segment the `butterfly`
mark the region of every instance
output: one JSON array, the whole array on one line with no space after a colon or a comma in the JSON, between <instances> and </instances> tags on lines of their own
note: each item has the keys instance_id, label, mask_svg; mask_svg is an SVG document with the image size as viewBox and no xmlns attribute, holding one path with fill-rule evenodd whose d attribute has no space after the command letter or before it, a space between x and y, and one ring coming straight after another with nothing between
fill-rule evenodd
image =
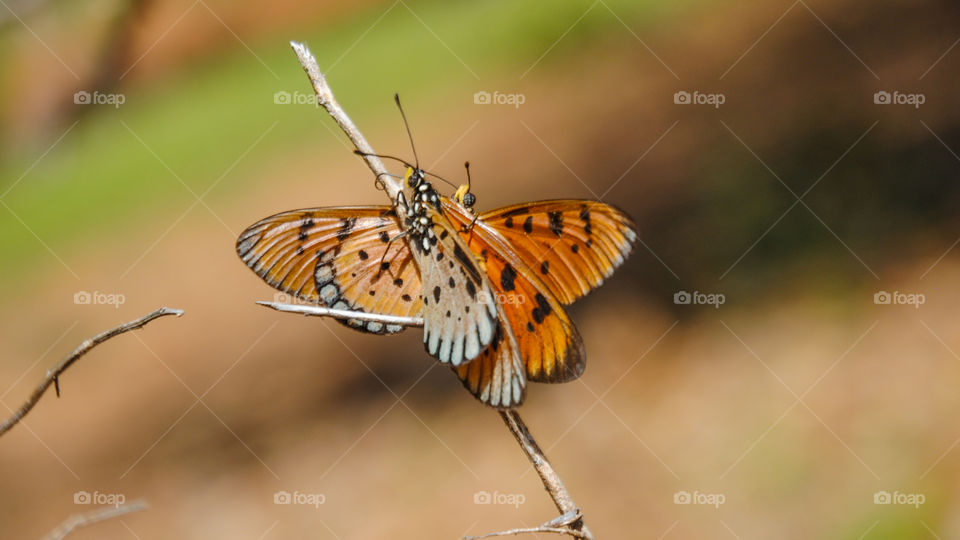
<instances>
[{"instance_id":1,"label":"butterfly","mask_svg":"<svg viewBox=\"0 0 960 540\"><path fill-rule=\"evenodd\" d=\"M582 339L563 307L600 285L627 258L638 236L631 218L612 205L590 200L555 200L518 204L479 214L472 212L476 200L468 184L459 188L452 198L441 196L426 179L424 170L408 164L404 179L413 194L409 206L404 199L405 216L402 220L394 206L365 206L305 209L283 212L257 222L242 233L237 242L238 256L269 285L308 302L350 311L424 318L424 345L429 354L451 365L467 389L484 403L501 409L521 405L528 382L567 382L582 375L586 363ZM361 331L378 334L395 334L404 326L348 319L339 322Z\"/></svg>"}]
</instances>

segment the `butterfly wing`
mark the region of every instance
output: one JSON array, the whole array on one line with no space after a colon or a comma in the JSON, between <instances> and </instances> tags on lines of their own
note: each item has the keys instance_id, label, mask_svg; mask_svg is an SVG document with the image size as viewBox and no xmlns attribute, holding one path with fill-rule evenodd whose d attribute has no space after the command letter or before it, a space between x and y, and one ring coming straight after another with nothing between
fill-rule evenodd
<instances>
[{"instance_id":1,"label":"butterfly wing","mask_svg":"<svg viewBox=\"0 0 960 540\"><path fill-rule=\"evenodd\" d=\"M628 256L638 237L635 224L625 213L613 206L601 202L584 200L551 200L507 206L480 215L478 221L483 222L506 238L519 258L525 261L563 304L571 303L602 283Z\"/></svg>"},{"instance_id":2,"label":"butterfly wing","mask_svg":"<svg viewBox=\"0 0 960 540\"><path fill-rule=\"evenodd\" d=\"M514 248L500 232L482 220L475 220L470 212L451 199L443 199L444 212L459 229L461 235L471 249L483 259L486 272L495 289L502 312L516 338L522 361L525 365L527 379L538 382L566 382L581 376L585 366L585 353L580 336L560 303L527 262L520 258Z\"/></svg>"},{"instance_id":3,"label":"butterfly wing","mask_svg":"<svg viewBox=\"0 0 960 540\"><path fill-rule=\"evenodd\" d=\"M442 362L456 366L472 360L482 353L494 339L497 320L497 306L491 285L475 256L457 234L445 216L429 206L426 216L435 224L422 238L410 238L410 248L419 267L423 294L424 344L428 353Z\"/></svg>"},{"instance_id":4,"label":"butterfly wing","mask_svg":"<svg viewBox=\"0 0 960 540\"><path fill-rule=\"evenodd\" d=\"M418 316L422 309L420 278L408 245L404 240L395 241L402 231L392 208L383 206L317 208L284 212L264 219L246 229L238 239L236 247L238 255L253 271L273 287L305 301L336 309L404 316ZM401 332L404 326L349 319L341 322L355 329L378 334Z\"/></svg>"},{"instance_id":5,"label":"butterfly wing","mask_svg":"<svg viewBox=\"0 0 960 540\"><path fill-rule=\"evenodd\" d=\"M509 330L505 317L497 324L493 341L477 358L456 368L456 372L466 388L485 404L501 409L512 408L521 405L525 396L526 378L520 350L513 332Z\"/></svg>"}]
</instances>

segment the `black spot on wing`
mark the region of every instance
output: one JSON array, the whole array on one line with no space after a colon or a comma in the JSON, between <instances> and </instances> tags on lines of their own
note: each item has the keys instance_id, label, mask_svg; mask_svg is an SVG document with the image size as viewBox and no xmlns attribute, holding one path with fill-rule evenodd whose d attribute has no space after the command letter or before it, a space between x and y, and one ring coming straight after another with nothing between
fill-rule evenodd
<instances>
[{"instance_id":1,"label":"black spot on wing","mask_svg":"<svg viewBox=\"0 0 960 540\"><path fill-rule=\"evenodd\" d=\"M528 234L532 233L532 224L533 218L532 216L528 216L525 220L523 224L523 228L526 233Z\"/></svg>"},{"instance_id":2,"label":"black spot on wing","mask_svg":"<svg viewBox=\"0 0 960 540\"><path fill-rule=\"evenodd\" d=\"M369 254L365 251L361 249L360 251L359 249L358 255L361 260L366 260L369 258Z\"/></svg>"},{"instance_id":3,"label":"black spot on wing","mask_svg":"<svg viewBox=\"0 0 960 540\"><path fill-rule=\"evenodd\" d=\"M389 234L384 231L379 234L379 236L380 240L385 243L388 243L390 240Z\"/></svg>"},{"instance_id":4,"label":"black spot on wing","mask_svg":"<svg viewBox=\"0 0 960 540\"><path fill-rule=\"evenodd\" d=\"M532 311L532 315L534 319L538 324L542 324L546 317L552 313L552 309L547 300L539 291L535 296L535 300L538 305Z\"/></svg>"},{"instance_id":5,"label":"black spot on wing","mask_svg":"<svg viewBox=\"0 0 960 540\"><path fill-rule=\"evenodd\" d=\"M545 275L548 274L549 270L549 261L543 261L540 266L540 272Z\"/></svg>"},{"instance_id":6,"label":"black spot on wing","mask_svg":"<svg viewBox=\"0 0 960 540\"><path fill-rule=\"evenodd\" d=\"M517 274L513 267L509 264L507 264L502 271L500 280L502 289L507 292L515 290L515 284L514 282L517 276Z\"/></svg>"},{"instance_id":7,"label":"black spot on wing","mask_svg":"<svg viewBox=\"0 0 960 540\"><path fill-rule=\"evenodd\" d=\"M455 245L454 252L454 257L462 264L464 268L469 274L474 283L481 283L481 277L474 260L463 251L459 245Z\"/></svg>"},{"instance_id":8,"label":"black spot on wing","mask_svg":"<svg viewBox=\"0 0 960 540\"><path fill-rule=\"evenodd\" d=\"M308 233L310 229L314 226L314 220L309 217L305 217L302 221L299 227L298 238L301 242L305 241L308 237Z\"/></svg>"},{"instance_id":9,"label":"black spot on wing","mask_svg":"<svg viewBox=\"0 0 960 540\"><path fill-rule=\"evenodd\" d=\"M412 297L408 294L403 294L401 297L403 301L407 302L411 302L412 301Z\"/></svg>"},{"instance_id":10,"label":"black spot on wing","mask_svg":"<svg viewBox=\"0 0 960 540\"><path fill-rule=\"evenodd\" d=\"M571 245L571 251L576 254L579 250L579 245L575 243Z\"/></svg>"},{"instance_id":11,"label":"black spot on wing","mask_svg":"<svg viewBox=\"0 0 960 540\"><path fill-rule=\"evenodd\" d=\"M509 217L509 216L522 215L529 213L529 207L519 207L504 213L503 215Z\"/></svg>"},{"instance_id":12,"label":"black spot on wing","mask_svg":"<svg viewBox=\"0 0 960 540\"><path fill-rule=\"evenodd\" d=\"M448 281L449 287L454 288L455 288L456 283L453 277L451 276Z\"/></svg>"},{"instance_id":13,"label":"black spot on wing","mask_svg":"<svg viewBox=\"0 0 960 540\"><path fill-rule=\"evenodd\" d=\"M439 302L440 297L441 293L441 289L439 286L435 286L433 290L433 296L435 300L435 302Z\"/></svg>"},{"instance_id":14,"label":"black spot on wing","mask_svg":"<svg viewBox=\"0 0 960 540\"><path fill-rule=\"evenodd\" d=\"M511 216L507 216L504 222L504 225L508 228L513 228L513 217Z\"/></svg>"},{"instance_id":15,"label":"black spot on wing","mask_svg":"<svg viewBox=\"0 0 960 540\"><path fill-rule=\"evenodd\" d=\"M557 236L562 236L563 230L563 214L558 211L554 212L548 212L550 230Z\"/></svg>"},{"instance_id":16,"label":"black spot on wing","mask_svg":"<svg viewBox=\"0 0 960 540\"><path fill-rule=\"evenodd\" d=\"M355 225L357 217L352 217L350 218L346 218L342 220L341 226L337 233L338 241L342 242L346 240L350 235Z\"/></svg>"},{"instance_id":17,"label":"black spot on wing","mask_svg":"<svg viewBox=\"0 0 960 540\"><path fill-rule=\"evenodd\" d=\"M586 205L582 205L580 210L579 215L580 220L584 223L584 231L588 236L592 235L592 226L590 221L591 217L589 209Z\"/></svg>"},{"instance_id":18,"label":"black spot on wing","mask_svg":"<svg viewBox=\"0 0 960 540\"><path fill-rule=\"evenodd\" d=\"M469 281L466 281L466 288L468 292L472 299L476 300L476 291L477 293L475 286L472 281L467 280ZM466 306L467 311L469 312L469 306Z\"/></svg>"}]
</instances>

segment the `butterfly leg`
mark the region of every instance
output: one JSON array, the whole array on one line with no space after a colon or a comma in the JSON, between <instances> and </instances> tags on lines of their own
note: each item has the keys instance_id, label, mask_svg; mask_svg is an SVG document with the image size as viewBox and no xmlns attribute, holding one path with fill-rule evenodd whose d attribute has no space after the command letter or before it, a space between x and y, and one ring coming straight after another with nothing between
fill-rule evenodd
<instances>
[{"instance_id":1,"label":"butterfly leg","mask_svg":"<svg viewBox=\"0 0 960 540\"><path fill-rule=\"evenodd\" d=\"M383 180L380 178L383 176L389 176L395 178L400 179L400 176L387 172L378 173L375 179L375 188L381 190L385 191L386 189Z\"/></svg>"},{"instance_id":2,"label":"butterfly leg","mask_svg":"<svg viewBox=\"0 0 960 540\"><path fill-rule=\"evenodd\" d=\"M388 254L394 242L403 238L409 235L409 230L405 230L392 237L387 236L386 241L388 245L383 254L381 258L379 266L380 270L378 271L377 278L381 276L383 271L389 268L384 266Z\"/></svg>"}]
</instances>

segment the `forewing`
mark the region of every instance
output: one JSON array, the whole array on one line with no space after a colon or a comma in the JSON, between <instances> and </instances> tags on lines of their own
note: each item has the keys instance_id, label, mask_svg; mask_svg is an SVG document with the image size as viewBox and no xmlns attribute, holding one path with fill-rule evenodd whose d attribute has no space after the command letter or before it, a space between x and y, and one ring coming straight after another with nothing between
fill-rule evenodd
<instances>
[{"instance_id":1,"label":"forewing","mask_svg":"<svg viewBox=\"0 0 960 540\"><path fill-rule=\"evenodd\" d=\"M253 271L273 287L305 301L338 309L403 316L418 316L422 308L420 280L407 243L397 236L402 232L391 207L368 206L364 207L318 208L284 212L264 219L251 226L240 235L236 247L239 256ZM395 333L403 330L402 326L350 319L339 321L350 327L372 333Z\"/></svg>"},{"instance_id":2,"label":"forewing","mask_svg":"<svg viewBox=\"0 0 960 540\"><path fill-rule=\"evenodd\" d=\"M571 303L602 283L626 259L638 237L635 224L624 212L608 204L585 200L554 200L521 204L500 208L480 215L479 220L497 231L508 240L517 256L525 261L563 304Z\"/></svg>"},{"instance_id":3,"label":"forewing","mask_svg":"<svg viewBox=\"0 0 960 540\"><path fill-rule=\"evenodd\" d=\"M496 303L491 286L474 255L456 233L447 219L440 213L430 209L428 215L434 224L431 234L422 238L409 238L410 248L419 267L422 284L424 331L424 342L427 352L442 362L458 366L477 357L493 340L497 316Z\"/></svg>"},{"instance_id":4,"label":"forewing","mask_svg":"<svg viewBox=\"0 0 960 540\"><path fill-rule=\"evenodd\" d=\"M581 376L585 366L585 354L580 336L566 312L547 286L496 229L479 220L474 223L473 216L460 205L448 199L443 199L444 210L470 248L482 258L487 275L495 288L498 302L516 338L528 379L537 382L566 382Z\"/></svg>"}]
</instances>

